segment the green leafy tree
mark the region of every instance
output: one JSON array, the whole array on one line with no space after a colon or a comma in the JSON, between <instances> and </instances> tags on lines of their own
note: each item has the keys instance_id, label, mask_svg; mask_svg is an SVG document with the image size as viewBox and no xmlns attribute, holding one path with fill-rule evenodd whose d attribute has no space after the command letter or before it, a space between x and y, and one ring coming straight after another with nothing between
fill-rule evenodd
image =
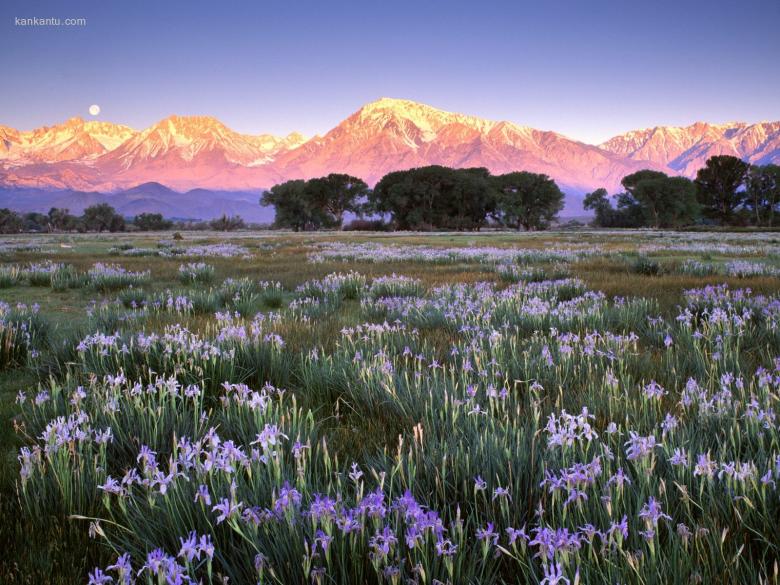
<instances>
[{"instance_id":1,"label":"green leafy tree","mask_svg":"<svg viewBox=\"0 0 780 585\"><path fill-rule=\"evenodd\" d=\"M457 230L479 230L485 222L488 215L494 213L496 202L496 188L490 173L486 168L478 167L462 169L448 169L449 178L441 183L439 187L440 208L443 212L437 222L438 227Z\"/></svg>"},{"instance_id":2,"label":"green leafy tree","mask_svg":"<svg viewBox=\"0 0 780 585\"><path fill-rule=\"evenodd\" d=\"M315 214L308 200L306 190L306 180L292 180L276 185L264 192L259 203L264 206L274 206L275 216L274 224L278 227L292 229L297 232L306 230L317 229L322 226L322 218L319 214Z\"/></svg>"},{"instance_id":3,"label":"green leafy tree","mask_svg":"<svg viewBox=\"0 0 780 585\"><path fill-rule=\"evenodd\" d=\"M628 193L621 193L616 196L617 208L613 207L609 199L606 189L602 188L586 195L583 202L583 207L587 210L591 210L595 212L593 224L598 227L613 228L632 228L644 226L644 217L639 203Z\"/></svg>"},{"instance_id":4,"label":"green leafy tree","mask_svg":"<svg viewBox=\"0 0 780 585\"><path fill-rule=\"evenodd\" d=\"M771 164L763 166L752 166L748 169L744 202L745 206L750 213L751 219L755 225L768 227L774 225L776 213L780 204L780 166Z\"/></svg>"},{"instance_id":5,"label":"green leafy tree","mask_svg":"<svg viewBox=\"0 0 780 585\"><path fill-rule=\"evenodd\" d=\"M694 223L699 218L699 206L696 196L696 188L692 181L683 177L669 177L660 173L662 176L648 176L631 184L631 195L640 207L644 225L659 228L677 227Z\"/></svg>"},{"instance_id":6,"label":"green leafy tree","mask_svg":"<svg viewBox=\"0 0 780 585\"><path fill-rule=\"evenodd\" d=\"M23 218L24 222L24 231L31 232L45 232L49 231L49 219L47 215L37 212L30 212L25 214Z\"/></svg>"},{"instance_id":7,"label":"green leafy tree","mask_svg":"<svg viewBox=\"0 0 780 585\"><path fill-rule=\"evenodd\" d=\"M604 188L599 188L594 191L585 195L583 202L583 209L594 212L594 225L601 227L610 227L613 218L614 210L608 199L608 191Z\"/></svg>"},{"instance_id":8,"label":"green leafy tree","mask_svg":"<svg viewBox=\"0 0 780 585\"><path fill-rule=\"evenodd\" d=\"M79 218L71 214L67 208L58 208L52 207L47 214L48 215L49 229L52 231L72 231L78 229L79 225Z\"/></svg>"},{"instance_id":9,"label":"green leafy tree","mask_svg":"<svg viewBox=\"0 0 780 585\"><path fill-rule=\"evenodd\" d=\"M433 226L433 212L434 194L429 185L422 182L423 172L420 168L402 171L397 171L386 174L375 186L369 198L370 209L375 213L390 215L392 222L397 229L405 230L412 229L417 229Z\"/></svg>"},{"instance_id":10,"label":"green leafy tree","mask_svg":"<svg viewBox=\"0 0 780 585\"><path fill-rule=\"evenodd\" d=\"M534 230L546 228L557 216L564 204L564 195L555 182L546 175L527 172L510 173L493 177L497 189L496 216L501 223L518 229Z\"/></svg>"},{"instance_id":11,"label":"green leafy tree","mask_svg":"<svg viewBox=\"0 0 780 585\"><path fill-rule=\"evenodd\" d=\"M173 222L164 218L162 214L158 213L142 213L134 217L133 224L141 231L162 231L170 229L173 225Z\"/></svg>"},{"instance_id":12,"label":"green leafy tree","mask_svg":"<svg viewBox=\"0 0 780 585\"><path fill-rule=\"evenodd\" d=\"M745 195L739 191L746 181L749 165L737 157L722 155L710 157L707 161L705 167L699 169L695 181L697 189L697 198L702 207L702 212L707 216L725 225L735 221L735 211L743 201Z\"/></svg>"},{"instance_id":13,"label":"green leafy tree","mask_svg":"<svg viewBox=\"0 0 780 585\"><path fill-rule=\"evenodd\" d=\"M106 203L101 203L85 208L82 220L86 230L98 232L109 231L113 232L124 231L125 227L125 222L123 217L116 213L115 209L110 205Z\"/></svg>"},{"instance_id":14,"label":"green leafy tree","mask_svg":"<svg viewBox=\"0 0 780 585\"><path fill-rule=\"evenodd\" d=\"M479 229L484 223L495 202L495 189L487 169L481 168L453 169L436 165L388 173L378 182L369 198L369 209L376 213L390 215L397 230L441 228L462 230L467 229Z\"/></svg>"},{"instance_id":15,"label":"green leafy tree","mask_svg":"<svg viewBox=\"0 0 780 585\"><path fill-rule=\"evenodd\" d=\"M24 219L16 212L7 208L2 208L0 211L0 233L7 234L20 233L24 228Z\"/></svg>"},{"instance_id":16,"label":"green leafy tree","mask_svg":"<svg viewBox=\"0 0 780 585\"><path fill-rule=\"evenodd\" d=\"M338 227L342 225L345 212L359 213L362 209L362 204L370 191L369 187L362 179L345 174L332 173L324 177L316 178L306 181L304 196L308 205L321 217L325 227Z\"/></svg>"}]
</instances>

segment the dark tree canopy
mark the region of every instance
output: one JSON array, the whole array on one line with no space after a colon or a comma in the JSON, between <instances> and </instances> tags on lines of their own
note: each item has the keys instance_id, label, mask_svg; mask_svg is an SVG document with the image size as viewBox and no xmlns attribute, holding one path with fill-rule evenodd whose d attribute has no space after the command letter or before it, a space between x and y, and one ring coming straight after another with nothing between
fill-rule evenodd
<instances>
[{"instance_id":1,"label":"dark tree canopy","mask_svg":"<svg viewBox=\"0 0 780 585\"><path fill-rule=\"evenodd\" d=\"M774 225L780 203L780 166L771 164L763 166L751 166L747 174L744 204L751 220L755 225L768 227Z\"/></svg>"},{"instance_id":2,"label":"dark tree canopy","mask_svg":"<svg viewBox=\"0 0 780 585\"><path fill-rule=\"evenodd\" d=\"M68 208L58 208L52 207L48 213L48 218L50 230L55 231L71 231L79 229L80 225L80 221L79 218L71 214Z\"/></svg>"},{"instance_id":3,"label":"dark tree canopy","mask_svg":"<svg viewBox=\"0 0 780 585\"><path fill-rule=\"evenodd\" d=\"M275 225L298 231L321 228L322 224L320 215L315 213L308 200L305 188L307 182L303 180L291 180L274 186L269 190L263 193L261 200L261 205L275 207Z\"/></svg>"},{"instance_id":4,"label":"dark tree canopy","mask_svg":"<svg viewBox=\"0 0 780 585\"><path fill-rule=\"evenodd\" d=\"M245 221L239 216L229 216L223 213L223 215L210 221L209 226L211 229L219 231L233 231L245 228Z\"/></svg>"},{"instance_id":5,"label":"dark tree canopy","mask_svg":"<svg viewBox=\"0 0 780 585\"><path fill-rule=\"evenodd\" d=\"M608 228L634 228L644 226L644 220L640 204L629 193L621 193L614 197L618 206L614 208L609 198L607 189L600 188L586 195L583 201L584 210L593 210L595 215L593 225Z\"/></svg>"},{"instance_id":6,"label":"dark tree canopy","mask_svg":"<svg viewBox=\"0 0 780 585\"><path fill-rule=\"evenodd\" d=\"M464 230L479 229L493 208L495 199L495 189L488 170L483 168L454 169L436 165L388 173L377 184L370 196L370 209L376 213L389 214L397 229L429 229L434 228Z\"/></svg>"},{"instance_id":7,"label":"dark tree canopy","mask_svg":"<svg viewBox=\"0 0 780 585\"><path fill-rule=\"evenodd\" d=\"M341 227L345 212L361 213L364 202L370 191L366 183L360 179L349 175L333 173L327 176L308 180L292 180L276 185L264 193L260 201L261 205L275 207L275 225L299 231Z\"/></svg>"},{"instance_id":8,"label":"dark tree canopy","mask_svg":"<svg viewBox=\"0 0 780 585\"><path fill-rule=\"evenodd\" d=\"M555 219L562 208L564 203L564 195L553 180L546 175L527 172L514 172L497 176L493 178L497 191L496 209L495 214L500 223L519 229L523 228L527 230L544 229Z\"/></svg>"},{"instance_id":9,"label":"dark tree canopy","mask_svg":"<svg viewBox=\"0 0 780 585\"><path fill-rule=\"evenodd\" d=\"M697 197L704 214L722 224L732 223L735 218L735 211L742 201L743 196L739 191L745 182L749 165L737 157L722 155L709 158L705 166L699 170L695 181L697 189Z\"/></svg>"},{"instance_id":10,"label":"dark tree canopy","mask_svg":"<svg viewBox=\"0 0 780 585\"><path fill-rule=\"evenodd\" d=\"M125 230L125 222L123 217L116 213L115 209L110 205L106 203L102 203L85 208L83 216L83 222L86 230L99 232L106 231L116 232Z\"/></svg>"},{"instance_id":11,"label":"dark tree canopy","mask_svg":"<svg viewBox=\"0 0 780 585\"><path fill-rule=\"evenodd\" d=\"M141 231L160 231L170 229L173 224L173 222L164 218L162 214L158 213L142 213L134 217L133 224Z\"/></svg>"},{"instance_id":12,"label":"dark tree canopy","mask_svg":"<svg viewBox=\"0 0 780 585\"><path fill-rule=\"evenodd\" d=\"M660 177L648 177L638 181L632 185L634 199L639 205L645 225L658 228L678 227L693 224L699 217L699 205L696 198L696 188L692 181L683 177L669 177L664 175Z\"/></svg>"},{"instance_id":13,"label":"dark tree canopy","mask_svg":"<svg viewBox=\"0 0 780 585\"><path fill-rule=\"evenodd\" d=\"M341 226L345 212L351 212L356 213L360 211L361 205L370 191L367 184L361 179L345 174L338 174L332 173L325 177L315 178L306 182L305 189L305 196L310 205L320 212L326 227L337 227Z\"/></svg>"},{"instance_id":14,"label":"dark tree canopy","mask_svg":"<svg viewBox=\"0 0 780 585\"><path fill-rule=\"evenodd\" d=\"M7 208L2 208L0 211L0 233L7 234L18 233L24 230L24 219L16 212Z\"/></svg>"}]
</instances>

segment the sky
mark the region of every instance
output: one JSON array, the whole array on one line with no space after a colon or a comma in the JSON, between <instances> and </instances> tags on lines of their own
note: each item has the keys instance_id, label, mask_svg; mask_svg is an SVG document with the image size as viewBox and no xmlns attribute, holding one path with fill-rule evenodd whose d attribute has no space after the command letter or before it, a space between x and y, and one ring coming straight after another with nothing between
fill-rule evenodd
<instances>
[{"instance_id":1,"label":"sky","mask_svg":"<svg viewBox=\"0 0 780 585\"><path fill-rule=\"evenodd\" d=\"M780 120L780 0L639 2L613 1L407 1L363 2L272 0L177 1L119 0L78 1L3 0L0 4L0 124L26 130L78 116L89 118L89 105L100 105L100 118L142 129L171 114L215 116L236 131L253 134L323 133L368 102L384 96L414 100L447 110L554 131L585 142L598 143L613 135L637 128L707 122ZM75 26L19 26L16 18L84 18L87 24Z\"/></svg>"}]
</instances>

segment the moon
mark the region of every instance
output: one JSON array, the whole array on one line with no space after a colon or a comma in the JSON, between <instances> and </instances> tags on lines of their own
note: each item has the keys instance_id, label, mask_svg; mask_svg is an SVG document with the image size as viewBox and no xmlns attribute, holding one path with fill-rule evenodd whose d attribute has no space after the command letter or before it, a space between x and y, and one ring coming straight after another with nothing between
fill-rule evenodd
<instances>
[{"instance_id":1,"label":"moon","mask_svg":"<svg viewBox=\"0 0 780 585\"><path fill-rule=\"evenodd\" d=\"M89 112L92 116L96 116L100 113L100 109L99 105L95 104L94 104L89 107Z\"/></svg>"}]
</instances>

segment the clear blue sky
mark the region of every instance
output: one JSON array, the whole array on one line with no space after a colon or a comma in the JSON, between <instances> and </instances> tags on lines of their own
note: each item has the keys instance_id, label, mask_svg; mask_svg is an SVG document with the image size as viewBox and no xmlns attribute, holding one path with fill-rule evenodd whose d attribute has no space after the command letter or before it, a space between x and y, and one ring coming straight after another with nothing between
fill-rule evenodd
<instances>
[{"instance_id":1,"label":"clear blue sky","mask_svg":"<svg viewBox=\"0 0 780 585\"><path fill-rule=\"evenodd\" d=\"M382 96L409 98L450 110L557 131L591 143L626 130L663 124L685 125L695 121L780 120L780 0L753 1L516 1L508 2L406 1L360 2L273 0L228 1L116 0L39 2L34 0L3 0L0 4L0 123L23 129L56 123L75 115L86 116L90 103L102 106L100 118L142 128L170 114L212 114L236 130L249 133L323 133L365 103ZM35 17L87 18L84 27L19 27L13 19Z\"/></svg>"}]
</instances>

